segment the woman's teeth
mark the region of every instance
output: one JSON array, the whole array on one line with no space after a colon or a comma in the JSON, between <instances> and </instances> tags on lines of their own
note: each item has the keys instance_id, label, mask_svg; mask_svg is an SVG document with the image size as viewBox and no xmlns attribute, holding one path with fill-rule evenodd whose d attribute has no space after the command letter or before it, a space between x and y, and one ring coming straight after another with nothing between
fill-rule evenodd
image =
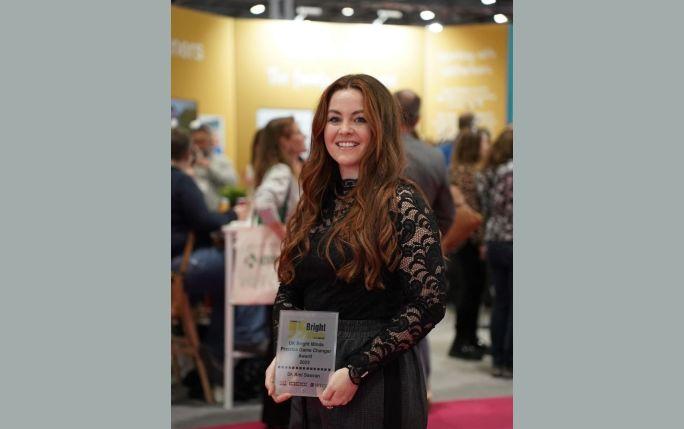
<instances>
[{"instance_id":1,"label":"woman's teeth","mask_svg":"<svg viewBox=\"0 0 684 429\"><path fill-rule=\"evenodd\" d=\"M341 148L350 148L358 146L358 143L352 142L340 142L336 143L336 145Z\"/></svg>"}]
</instances>

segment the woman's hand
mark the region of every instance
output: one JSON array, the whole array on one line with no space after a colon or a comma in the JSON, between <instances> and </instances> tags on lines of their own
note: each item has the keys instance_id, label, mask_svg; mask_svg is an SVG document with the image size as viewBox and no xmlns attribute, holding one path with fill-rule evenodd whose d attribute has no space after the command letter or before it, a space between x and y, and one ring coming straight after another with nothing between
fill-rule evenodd
<instances>
[{"instance_id":1,"label":"woman's hand","mask_svg":"<svg viewBox=\"0 0 684 429\"><path fill-rule=\"evenodd\" d=\"M251 212L251 202L243 198L238 200L234 206L234 210L238 218L238 220L243 221L248 220L249 216Z\"/></svg>"},{"instance_id":2,"label":"woman's hand","mask_svg":"<svg viewBox=\"0 0 684 429\"><path fill-rule=\"evenodd\" d=\"M274 402L279 403L291 398L292 396L291 394L287 393L276 395L275 390L275 370L276 360L275 357L266 370L265 375L265 388L267 389L268 395L273 398Z\"/></svg>"},{"instance_id":3,"label":"woman's hand","mask_svg":"<svg viewBox=\"0 0 684 429\"><path fill-rule=\"evenodd\" d=\"M349 376L349 369L345 367L336 371L331 375L327 386L323 392L318 396L323 406L330 408L338 406L343 406L352 400L358 388L351 380Z\"/></svg>"}]
</instances>

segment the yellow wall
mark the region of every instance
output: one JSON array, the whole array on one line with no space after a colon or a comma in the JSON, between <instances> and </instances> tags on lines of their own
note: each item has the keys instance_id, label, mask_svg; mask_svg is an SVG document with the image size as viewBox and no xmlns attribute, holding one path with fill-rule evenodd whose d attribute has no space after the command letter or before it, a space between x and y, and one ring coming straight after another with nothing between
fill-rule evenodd
<instances>
[{"instance_id":1,"label":"yellow wall","mask_svg":"<svg viewBox=\"0 0 684 429\"><path fill-rule=\"evenodd\" d=\"M233 19L171 6L171 17L172 56L171 61L171 98L177 98L197 100L199 114L215 114L223 117L225 125L224 148L226 155L234 161L237 156L236 138L237 134L236 118L234 30L235 24Z\"/></svg>"},{"instance_id":2,"label":"yellow wall","mask_svg":"<svg viewBox=\"0 0 684 429\"><path fill-rule=\"evenodd\" d=\"M236 22L236 67L238 111L238 165L243 166L248 162L251 140L255 131L256 110L260 108L283 108L314 109L323 89L338 77L350 73L364 73L373 75L384 83L391 90L411 88L422 94L423 80L423 58L424 32L422 28L399 26L374 27L366 24L344 24L266 20L238 20Z\"/></svg>"},{"instance_id":3,"label":"yellow wall","mask_svg":"<svg viewBox=\"0 0 684 429\"><path fill-rule=\"evenodd\" d=\"M506 124L508 26L493 24L474 25L445 27L441 33L427 33L425 41L425 76L425 103L423 109L423 116L427 121L426 137L433 140L453 137L456 133L458 115L466 111L473 111L481 124L489 128L495 138Z\"/></svg>"},{"instance_id":4,"label":"yellow wall","mask_svg":"<svg viewBox=\"0 0 684 429\"><path fill-rule=\"evenodd\" d=\"M198 100L199 114L218 114L224 117L226 129L225 152L235 163L241 174L249 160L252 139L256 125L256 113L259 108L313 109L324 87L345 73L367 73L379 78L392 91L404 88L414 89L423 98L422 119L419 125L421 136L433 141L455 136L457 115L466 110L474 111L495 136L506 123L508 26L491 24L445 27L443 32L434 34L420 27L360 24L345 24L272 20L236 19L192 11L172 6L171 23L172 38L181 49L172 49L172 97ZM197 48L200 44L202 52L198 55Z\"/></svg>"}]
</instances>

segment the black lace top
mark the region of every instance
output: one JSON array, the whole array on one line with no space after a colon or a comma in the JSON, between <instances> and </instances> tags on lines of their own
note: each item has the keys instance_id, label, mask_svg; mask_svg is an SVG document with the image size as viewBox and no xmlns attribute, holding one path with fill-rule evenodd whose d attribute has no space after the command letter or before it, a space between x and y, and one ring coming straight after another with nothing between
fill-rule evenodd
<instances>
[{"instance_id":1,"label":"black lace top","mask_svg":"<svg viewBox=\"0 0 684 429\"><path fill-rule=\"evenodd\" d=\"M382 276L385 290L367 291L362 278L349 284L337 278L335 270L316 249L333 224L345 216L352 202L343 197L356 185L356 180L345 180L324 200L321 223L310 232L311 250L295 267L295 279L289 285L281 284L274 304L274 323L276 333L280 310L337 311L340 319L362 320L367 319L383 319L388 323L377 335L345 358L345 365L350 366L350 376L357 385L363 378L417 343L443 318L445 310L445 268L440 246L439 232L434 215L420 195L412 185L402 183L398 186L391 214L399 237L399 249L402 253L399 267L395 272L384 271ZM332 247L331 256L336 265L344 255L336 255Z\"/></svg>"}]
</instances>

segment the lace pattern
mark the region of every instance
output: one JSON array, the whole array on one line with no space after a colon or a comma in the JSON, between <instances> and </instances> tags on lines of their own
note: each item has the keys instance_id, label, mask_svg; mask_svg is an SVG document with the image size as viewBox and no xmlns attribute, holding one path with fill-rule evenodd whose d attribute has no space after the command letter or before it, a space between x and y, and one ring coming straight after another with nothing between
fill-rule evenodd
<instances>
[{"instance_id":1,"label":"lace pattern","mask_svg":"<svg viewBox=\"0 0 684 429\"><path fill-rule=\"evenodd\" d=\"M389 321L388 325L355 351L346 357L345 365L350 369L350 377L354 383L359 384L363 378L377 370L384 364L413 346L421 339L443 318L445 311L445 267L440 247L439 232L435 218L431 210L412 185L402 184L397 187L392 213L399 236L399 248L402 253L400 264L395 277L399 283L399 288L404 298L400 311ZM274 333L277 333L279 312L283 310L292 310L301 309L303 300L295 280L293 284L280 286L274 305ZM349 191L344 188L350 184L344 183L341 195L337 193L332 210L324 210L321 223L311 233L323 232L345 215L352 203L344 197Z\"/></svg>"},{"instance_id":2,"label":"lace pattern","mask_svg":"<svg viewBox=\"0 0 684 429\"><path fill-rule=\"evenodd\" d=\"M412 186L403 184L398 187L396 198L396 225L400 235L399 247L403 251L398 273L401 288L405 296L405 302L399 313L390 321L389 325L355 352L348 357L351 380L358 384L364 377L380 368L383 364L412 347L430 331L443 318L445 311L445 268L440 246L438 227L433 213Z\"/></svg>"}]
</instances>

